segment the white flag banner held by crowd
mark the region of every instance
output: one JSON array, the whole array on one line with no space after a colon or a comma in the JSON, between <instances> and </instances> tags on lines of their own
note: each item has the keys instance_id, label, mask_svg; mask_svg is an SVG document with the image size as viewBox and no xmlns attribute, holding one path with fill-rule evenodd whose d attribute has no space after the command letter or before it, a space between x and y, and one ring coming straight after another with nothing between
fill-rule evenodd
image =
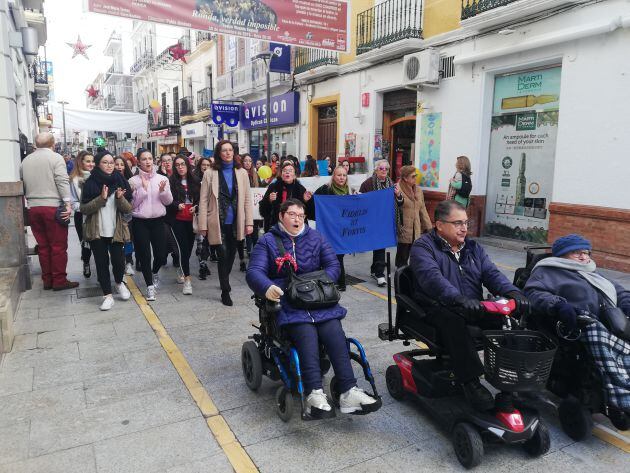
<instances>
[{"instance_id":1,"label":"white flag banner held by crowd","mask_svg":"<svg viewBox=\"0 0 630 473\"><path fill-rule=\"evenodd\" d=\"M67 130L79 130L147 134L148 124L147 115L133 112L123 112L92 110L78 110L65 108L65 123ZM53 120L53 126L56 128L63 128L63 118L62 107L57 104L52 104Z\"/></svg>"},{"instance_id":2,"label":"white flag banner held by crowd","mask_svg":"<svg viewBox=\"0 0 630 473\"><path fill-rule=\"evenodd\" d=\"M331 176L315 176L317 177L298 178L299 182L310 192L315 192L320 187L325 184L330 184ZM254 209L254 219L259 221L263 219L259 211L259 205L258 205L265 195L267 189L263 187L259 187L257 188L251 188L251 192ZM369 176L366 174L356 174L348 176L350 189L351 194L357 194L361 183Z\"/></svg>"}]
</instances>

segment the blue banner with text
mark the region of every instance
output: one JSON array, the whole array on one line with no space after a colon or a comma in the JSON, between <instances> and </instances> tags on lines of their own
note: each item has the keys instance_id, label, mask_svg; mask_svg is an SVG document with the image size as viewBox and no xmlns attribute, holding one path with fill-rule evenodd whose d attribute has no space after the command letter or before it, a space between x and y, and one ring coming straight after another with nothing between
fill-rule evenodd
<instances>
[{"instance_id":1,"label":"blue banner with text","mask_svg":"<svg viewBox=\"0 0 630 473\"><path fill-rule=\"evenodd\" d=\"M396 246L397 240L395 221L395 202L393 188L355 195L340 196L328 195L314 195L316 215L316 227L327 239L337 254L343 254L363 252Z\"/></svg>"}]
</instances>

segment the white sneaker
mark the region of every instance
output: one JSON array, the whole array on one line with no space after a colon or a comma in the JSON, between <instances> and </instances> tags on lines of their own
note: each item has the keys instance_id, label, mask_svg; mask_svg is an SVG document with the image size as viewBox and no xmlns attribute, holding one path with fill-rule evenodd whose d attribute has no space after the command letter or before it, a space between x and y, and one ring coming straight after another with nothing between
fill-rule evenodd
<instances>
[{"instance_id":1,"label":"white sneaker","mask_svg":"<svg viewBox=\"0 0 630 473\"><path fill-rule=\"evenodd\" d=\"M135 275L135 271L132 264L131 263L127 263L125 269L125 274L129 276L131 276Z\"/></svg>"},{"instance_id":2,"label":"white sneaker","mask_svg":"<svg viewBox=\"0 0 630 473\"><path fill-rule=\"evenodd\" d=\"M183 288L182 293L185 295L192 295L192 284L190 279L186 279L183 284Z\"/></svg>"},{"instance_id":3,"label":"white sneaker","mask_svg":"<svg viewBox=\"0 0 630 473\"><path fill-rule=\"evenodd\" d=\"M177 283L180 284L184 284L185 280L185 278L182 270L181 269L177 269Z\"/></svg>"},{"instance_id":4,"label":"white sneaker","mask_svg":"<svg viewBox=\"0 0 630 473\"><path fill-rule=\"evenodd\" d=\"M147 287L147 293L146 300L149 301L155 301L156 299L156 289L155 285L151 285Z\"/></svg>"},{"instance_id":5,"label":"white sneaker","mask_svg":"<svg viewBox=\"0 0 630 473\"><path fill-rule=\"evenodd\" d=\"M385 277L383 276L377 276L374 274L372 274L372 277L376 280L377 284L377 286L382 287L386 286L387 283Z\"/></svg>"},{"instance_id":6,"label":"white sneaker","mask_svg":"<svg viewBox=\"0 0 630 473\"><path fill-rule=\"evenodd\" d=\"M332 409L323 390L324 389L313 389L306 399L306 411L310 416L311 412L311 408L315 408L324 411L328 412L332 410Z\"/></svg>"},{"instance_id":7,"label":"white sneaker","mask_svg":"<svg viewBox=\"0 0 630 473\"><path fill-rule=\"evenodd\" d=\"M364 410L364 406L368 406L377 402L374 398L368 395L361 389L355 386L346 392L341 394L339 402L340 404L340 411L345 414L349 414L355 412Z\"/></svg>"},{"instance_id":8,"label":"white sneaker","mask_svg":"<svg viewBox=\"0 0 630 473\"><path fill-rule=\"evenodd\" d=\"M157 273L153 273L153 286L156 288L154 289L158 289L160 284L160 272L159 269Z\"/></svg>"},{"instance_id":9,"label":"white sneaker","mask_svg":"<svg viewBox=\"0 0 630 473\"><path fill-rule=\"evenodd\" d=\"M131 294L126 285L123 281L122 283L116 285L118 292L119 295L122 300L129 300L131 296Z\"/></svg>"},{"instance_id":10,"label":"white sneaker","mask_svg":"<svg viewBox=\"0 0 630 473\"><path fill-rule=\"evenodd\" d=\"M109 295L104 297L102 303L99 307L101 311L106 311L111 309L114 305L114 299L112 295L111 294Z\"/></svg>"}]
</instances>

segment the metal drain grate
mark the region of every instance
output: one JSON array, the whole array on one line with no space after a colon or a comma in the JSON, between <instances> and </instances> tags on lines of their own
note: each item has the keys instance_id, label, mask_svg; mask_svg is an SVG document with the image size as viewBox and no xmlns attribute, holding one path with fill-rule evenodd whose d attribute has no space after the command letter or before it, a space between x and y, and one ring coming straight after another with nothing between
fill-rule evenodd
<instances>
[{"instance_id":1,"label":"metal drain grate","mask_svg":"<svg viewBox=\"0 0 630 473\"><path fill-rule=\"evenodd\" d=\"M79 288L76 290L77 294L77 299L89 298L94 297L103 296L103 292L99 286L93 286L91 287Z\"/></svg>"},{"instance_id":2,"label":"metal drain grate","mask_svg":"<svg viewBox=\"0 0 630 473\"><path fill-rule=\"evenodd\" d=\"M353 285L360 284L365 282L365 280L346 274L345 278L346 280L346 285Z\"/></svg>"}]
</instances>

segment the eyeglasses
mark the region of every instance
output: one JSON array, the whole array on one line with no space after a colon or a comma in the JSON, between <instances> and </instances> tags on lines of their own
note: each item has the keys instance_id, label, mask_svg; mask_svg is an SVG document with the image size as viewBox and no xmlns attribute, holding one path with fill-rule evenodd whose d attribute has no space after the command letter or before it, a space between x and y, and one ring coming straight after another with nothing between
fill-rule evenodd
<instances>
[{"instance_id":1,"label":"eyeglasses","mask_svg":"<svg viewBox=\"0 0 630 473\"><path fill-rule=\"evenodd\" d=\"M588 256L590 257L592 253L590 250L577 250L569 253L569 255L574 256L580 257L584 256Z\"/></svg>"},{"instance_id":2,"label":"eyeglasses","mask_svg":"<svg viewBox=\"0 0 630 473\"><path fill-rule=\"evenodd\" d=\"M452 224L454 227L459 228L468 227L470 223L470 221L468 220L462 220L450 221L440 220L444 223Z\"/></svg>"},{"instance_id":3,"label":"eyeglasses","mask_svg":"<svg viewBox=\"0 0 630 473\"><path fill-rule=\"evenodd\" d=\"M176 163L175 166L176 167L186 167L186 163L182 162L178 162L180 163Z\"/></svg>"},{"instance_id":4,"label":"eyeglasses","mask_svg":"<svg viewBox=\"0 0 630 473\"><path fill-rule=\"evenodd\" d=\"M299 214L295 212L286 212L286 216L287 215L291 218L300 220L304 221L306 216L304 215L306 214Z\"/></svg>"},{"instance_id":5,"label":"eyeglasses","mask_svg":"<svg viewBox=\"0 0 630 473\"><path fill-rule=\"evenodd\" d=\"M107 166L113 166L116 164L112 161L113 162L104 161L102 161L99 163Z\"/></svg>"}]
</instances>

